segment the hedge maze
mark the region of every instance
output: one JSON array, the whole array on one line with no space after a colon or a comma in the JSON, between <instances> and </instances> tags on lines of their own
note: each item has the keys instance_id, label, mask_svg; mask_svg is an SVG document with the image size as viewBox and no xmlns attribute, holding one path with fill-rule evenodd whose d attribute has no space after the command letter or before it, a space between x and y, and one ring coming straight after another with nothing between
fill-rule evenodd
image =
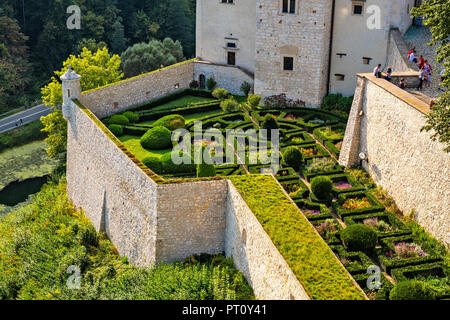
<instances>
[{"instance_id":1,"label":"hedge maze","mask_svg":"<svg viewBox=\"0 0 450 320\"><path fill-rule=\"evenodd\" d=\"M195 121L201 121L202 132L212 129L224 135L230 130L254 130L258 133L267 124L267 117L273 117L280 134L280 165L276 168L266 164L258 156L256 164L251 158L255 151L260 151L260 145L249 147L252 138L244 134L240 137L246 142L243 148L244 157L229 162L225 154L230 153L236 155L239 148L236 140L232 142L203 139L202 147L221 144L224 152L212 154L215 164L215 175L219 177L232 177L252 175L272 174L286 193L311 224L370 299L389 299L389 293L397 282L413 279L420 279L431 286L438 299L450 298L448 261L433 250L423 248L421 242L401 220L391 213L361 184L344 170L337 162L345 132L346 118L341 115L322 110L302 108L288 109L281 107L277 109L259 107L253 110L244 102L238 111L227 113L221 110L221 101L214 98L208 90L187 89L133 108L126 112L102 120L132 153L153 158L140 160L164 178L195 178L195 165L174 165L170 160L172 142L167 141L167 132L181 127L191 134L191 148L195 148L194 137ZM341 238L341 232L350 226L359 224L368 226L375 232L378 239L375 247L365 252L349 250ZM326 177L332 182L326 197L318 197L311 188L311 184L317 177ZM285 162L286 149L294 147L300 151L298 158L299 168L295 169ZM378 289L369 289L368 283L372 275L368 270L371 266L378 266L382 272L371 284L382 284ZM206 100L187 104L177 103L187 96L200 97ZM247 180L237 179L244 190L252 188ZM271 137L263 141L270 151ZM163 151L152 150L151 146L162 146ZM364 236L356 233L352 237L357 241ZM157 129L154 138L150 133L161 126L167 130ZM145 136L143 151L138 144ZM185 137L180 137L179 142L184 141ZM303 241L300 236L297 241Z\"/></svg>"}]
</instances>

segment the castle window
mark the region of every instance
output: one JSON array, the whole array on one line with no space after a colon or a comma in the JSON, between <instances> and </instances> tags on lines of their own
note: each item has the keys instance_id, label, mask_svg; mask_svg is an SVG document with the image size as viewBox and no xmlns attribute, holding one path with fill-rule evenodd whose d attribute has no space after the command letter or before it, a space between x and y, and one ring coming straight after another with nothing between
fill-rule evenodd
<instances>
[{"instance_id":1,"label":"castle window","mask_svg":"<svg viewBox=\"0 0 450 320\"><path fill-rule=\"evenodd\" d=\"M372 59L372 58L367 57L363 57L363 64L365 64L369 65Z\"/></svg>"},{"instance_id":2,"label":"castle window","mask_svg":"<svg viewBox=\"0 0 450 320\"><path fill-rule=\"evenodd\" d=\"M363 15L364 3L360 2L353 2L352 7L352 11L353 15Z\"/></svg>"},{"instance_id":3,"label":"castle window","mask_svg":"<svg viewBox=\"0 0 450 320\"><path fill-rule=\"evenodd\" d=\"M228 42L227 45L228 48L236 48L237 47L236 43L230 42Z\"/></svg>"},{"instance_id":4,"label":"castle window","mask_svg":"<svg viewBox=\"0 0 450 320\"><path fill-rule=\"evenodd\" d=\"M234 0L221 0L221 3L228 4L234 4Z\"/></svg>"},{"instance_id":5,"label":"castle window","mask_svg":"<svg viewBox=\"0 0 450 320\"><path fill-rule=\"evenodd\" d=\"M68 95L69 99L71 97L71 93L69 88L68 90Z\"/></svg>"},{"instance_id":6,"label":"castle window","mask_svg":"<svg viewBox=\"0 0 450 320\"><path fill-rule=\"evenodd\" d=\"M283 70L288 71L293 71L294 67L294 58L292 57L283 57Z\"/></svg>"},{"instance_id":7,"label":"castle window","mask_svg":"<svg viewBox=\"0 0 450 320\"><path fill-rule=\"evenodd\" d=\"M295 14L296 12L296 0L283 0L282 3L282 13L286 13Z\"/></svg>"},{"instance_id":8,"label":"castle window","mask_svg":"<svg viewBox=\"0 0 450 320\"><path fill-rule=\"evenodd\" d=\"M341 74L335 74L336 80L339 81L345 81L345 75Z\"/></svg>"},{"instance_id":9,"label":"castle window","mask_svg":"<svg viewBox=\"0 0 450 320\"><path fill-rule=\"evenodd\" d=\"M236 53L234 52L227 52L227 64L230 65L236 65Z\"/></svg>"}]
</instances>

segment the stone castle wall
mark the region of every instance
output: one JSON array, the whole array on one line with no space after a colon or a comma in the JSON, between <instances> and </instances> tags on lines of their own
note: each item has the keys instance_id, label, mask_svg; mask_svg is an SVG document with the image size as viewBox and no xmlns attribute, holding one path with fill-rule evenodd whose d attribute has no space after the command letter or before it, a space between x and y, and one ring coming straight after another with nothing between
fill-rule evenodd
<instances>
[{"instance_id":1,"label":"stone castle wall","mask_svg":"<svg viewBox=\"0 0 450 320\"><path fill-rule=\"evenodd\" d=\"M157 217L157 185L125 154L116 145L85 112L72 103L72 113L68 122L67 159L67 191L69 199L73 202L76 207L81 207L96 228L107 233L121 255L126 255L131 263L140 266L155 263L155 257Z\"/></svg>"},{"instance_id":2,"label":"stone castle wall","mask_svg":"<svg viewBox=\"0 0 450 320\"><path fill-rule=\"evenodd\" d=\"M141 104L145 102L171 93L179 89L188 88L194 76L194 60L190 60L175 65L117 83L98 89L83 93L83 97L80 99L97 117L102 118L126 109L132 106Z\"/></svg>"},{"instance_id":3,"label":"stone castle wall","mask_svg":"<svg viewBox=\"0 0 450 320\"><path fill-rule=\"evenodd\" d=\"M227 256L232 256L236 267L242 272L253 289L255 295L258 299L279 300L308 300L310 299L306 292L259 222L240 195L237 190L229 180L228 187L229 189L227 203L226 220L225 251Z\"/></svg>"},{"instance_id":4,"label":"stone castle wall","mask_svg":"<svg viewBox=\"0 0 450 320\"><path fill-rule=\"evenodd\" d=\"M417 71L418 69L414 64L409 62L407 58L409 50L399 30L397 29L392 29L389 34L388 54L387 61L387 65L392 67L393 71L398 72L408 72Z\"/></svg>"},{"instance_id":5,"label":"stone castle wall","mask_svg":"<svg viewBox=\"0 0 450 320\"><path fill-rule=\"evenodd\" d=\"M204 75L206 79L210 78L214 78L216 80L217 84L216 88L223 88L227 89L231 93L237 95L243 95L243 93L240 89L243 82L247 82L253 85L254 80L251 74L245 72L237 67L233 66L224 65L216 64L211 63L202 61L196 61L195 65L194 78L199 82L200 75Z\"/></svg>"},{"instance_id":6,"label":"stone castle wall","mask_svg":"<svg viewBox=\"0 0 450 320\"><path fill-rule=\"evenodd\" d=\"M350 116L340 158L340 163L349 166L359 162L358 155L361 151L368 156L368 162L363 162L363 166L367 169L376 183L384 188L395 200L400 209L405 213L414 210L416 219L426 230L445 243L450 247L450 154L443 151L444 145L430 139L431 133L419 131L426 123L425 115L429 110L428 106L407 92L382 79L377 79L371 75L366 74L360 76L354 102Z\"/></svg>"},{"instance_id":7,"label":"stone castle wall","mask_svg":"<svg viewBox=\"0 0 450 320\"><path fill-rule=\"evenodd\" d=\"M332 1L327 0L307 1L297 1L298 7L295 14L289 14L281 13L281 1L263 0L257 0L256 62L255 71L255 92L265 97L277 94L286 93L289 98L304 100L308 106L319 106L326 93L329 49L331 30L331 23ZM294 57L294 71L283 71L283 56Z\"/></svg>"}]
</instances>

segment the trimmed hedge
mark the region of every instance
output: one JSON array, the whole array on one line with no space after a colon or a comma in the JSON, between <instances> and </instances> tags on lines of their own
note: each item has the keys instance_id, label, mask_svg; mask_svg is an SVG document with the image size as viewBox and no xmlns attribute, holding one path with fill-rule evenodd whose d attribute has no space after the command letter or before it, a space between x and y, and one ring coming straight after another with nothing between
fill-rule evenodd
<instances>
[{"instance_id":1,"label":"trimmed hedge","mask_svg":"<svg viewBox=\"0 0 450 320\"><path fill-rule=\"evenodd\" d=\"M177 129L180 129L185 127L185 119L180 115L175 114L171 114L163 117L156 121L153 125L155 127L160 126L165 127L171 131L173 131Z\"/></svg>"},{"instance_id":2,"label":"trimmed hedge","mask_svg":"<svg viewBox=\"0 0 450 320\"><path fill-rule=\"evenodd\" d=\"M128 118L123 115L119 115L115 114L117 115L113 115L109 118L108 123L110 125L114 124L121 125L128 125L130 122Z\"/></svg>"},{"instance_id":3,"label":"trimmed hedge","mask_svg":"<svg viewBox=\"0 0 450 320\"><path fill-rule=\"evenodd\" d=\"M428 284L424 282L415 280L409 280L398 283L394 287L390 293L390 300L436 300L436 296L434 292Z\"/></svg>"},{"instance_id":4,"label":"trimmed hedge","mask_svg":"<svg viewBox=\"0 0 450 320\"><path fill-rule=\"evenodd\" d=\"M332 204L333 208L338 215L342 218L359 215L372 213L385 211L385 207L369 192L353 192L349 193L339 194L337 201ZM366 197L369 202L372 206L363 209L347 210L341 207L344 202L348 199L356 197Z\"/></svg>"},{"instance_id":5,"label":"trimmed hedge","mask_svg":"<svg viewBox=\"0 0 450 320\"><path fill-rule=\"evenodd\" d=\"M340 245L330 246L335 253L340 259L341 263L343 263L344 267L353 275L367 273L368 268L374 264L371 260L364 252L360 251L354 251L350 252L345 250L344 246ZM344 264L343 259L346 259L353 262L346 265ZM356 264L354 260L356 260Z\"/></svg>"},{"instance_id":6,"label":"trimmed hedge","mask_svg":"<svg viewBox=\"0 0 450 320\"><path fill-rule=\"evenodd\" d=\"M176 151L174 151L165 154L161 157L162 169L164 173L169 174L185 173L190 174L194 174L196 170L196 167L192 159L189 155L183 154L183 152L179 151L179 156L185 158L186 162L178 165L172 162L172 153Z\"/></svg>"},{"instance_id":7,"label":"trimmed hedge","mask_svg":"<svg viewBox=\"0 0 450 320\"><path fill-rule=\"evenodd\" d=\"M398 242L414 242L413 235L408 235L404 236L396 237L380 239L380 243L383 249L378 250L378 259L381 265L382 269L388 273L390 273L393 269L400 268L428 263L440 262L444 259L431 253L426 256L422 257L402 259L398 260L391 260L386 257L385 253L389 251L395 251L394 244Z\"/></svg>"},{"instance_id":8,"label":"trimmed hedge","mask_svg":"<svg viewBox=\"0 0 450 320\"><path fill-rule=\"evenodd\" d=\"M347 181L352 187L353 188L345 189L338 189L334 187L333 188L333 192L336 197L340 194L345 193L361 191L365 190L365 187L358 182L354 177L345 173L344 173L342 174L336 174L329 176L333 183L340 181Z\"/></svg>"},{"instance_id":9,"label":"trimmed hedge","mask_svg":"<svg viewBox=\"0 0 450 320\"><path fill-rule=\"evenodd\" d=\"M389 296L390 292L393 287L392 283L388 280L386 278L383 274L380 274L381 281L381 287L379 290L375 289L371 290L372 289L368 289L367 284L368 278L372 276L369 274L357 274L353 276L353 277L360 287L364 290L366 294L376 293L375 301L376 300L389 300Z\"/></svg>"},{"instance_id":10,"label":"trimmed hedge","mask_svg":"<svg viewBox=\"0 0 450 320\"><path fill-rule=\"evenodd\" d=\"M274 178L266 175L247 175L237 177L233 175L230 179L258 220L305 289L311 298L317 300L364 300L365 296L359 287L355 285L343 266L339 262L331 250L316 232L307 219L299 213L298 209L283 192Z\"/></svg>"},{"instance_id":11,"label":"trimmed hedge","mask_svg":"<svg viewBox=\"0 0 450 320\"><path fill-rule=\"evenodd\" d=\"M139 122L139 114L138 114L135 112L129 111L127 111L123 113L123 117L124 116L128 119L130 123L135 123Z\"/></svg>"},{"instance_id":12,"label":"trimmed hedge","mask_svg":"<svg viewBox=\"0 0 450 320\"><path fill-rule=\"evenodd\" d=\"M122 125L112 124L108 126L108 129L117 137L119 137L123 135L124 131Z\"/></svg>"},{"instance_id":13,"label":"trimmed hedge","mask_svg":"<svg viewBox=\"0 0 450 320\"><path fill-rule=\"evenodd\" d=\"M161 174L162 172L162 165L161 161L158 157L152 156L151 156L144 158L142 161L144 165L145 165L154 172L158 174Z\"/></svg>"},{"instance_id":14,"label":"trimmed hedge","mask_svg":"<svg viewBox=\"0 0 450 320\"><path fill-rule=\"evenodd\" d=\"M326 222L328 220L333 221L337 224L338 231L334 232L327 232L326 235L320 235L323 239L329 246L334 245L340 245L341 241L339 236L339 232L342 231L342 228L337 220L333 218L328 218L330 219L324 219L311 221L311 222L315 228L316 227L321 224Z\"/></svg>"},{"instance_id":15,"label":"trimmed hedge","mask_svg":"<svg viewBox=\"0 0 450 320\"><path fill-rule=\"evenodd\" d=\"M375 213L364 215L345 217L344 221L347 226L364 223L363 220L373 218L378 218L378 219L386 222L396 229L395 231L382 231L376 230L379 239L396 236L410 235L412 233L411 229L406 226L402 221L393 214L389 212L381 212L379 213Z\"/></svg>"},{"instance_id":16,"label":"trimmed hedge","mask_svg":"<svg viewBox=\"0 0 450 320\"><path fill-rule=\"evenodd\" d=\"M161 126L159 126L149 130L141 137L140 142L143 148L150 150L163 150L172 147L171 135L171 131L166 128Z\"/></svg>"},{"instance_id":17,"label":"trimmed hedge","mask_svg":"<svg viewBox=\"0 0 450 320\"><path fill-rule=\"evenodd\" d=\"M329 209L324 204L312 202L309 201L304 199L300 199L302 200L295 200L295 203L301 212L302 211L304 210L303 208L314 210L320 210L321 214L317 215L308 215L304 214L307 218L310 221L314 221L319 220L328 219L332 218L332 215Z\"/></svg>"}]
</instances>

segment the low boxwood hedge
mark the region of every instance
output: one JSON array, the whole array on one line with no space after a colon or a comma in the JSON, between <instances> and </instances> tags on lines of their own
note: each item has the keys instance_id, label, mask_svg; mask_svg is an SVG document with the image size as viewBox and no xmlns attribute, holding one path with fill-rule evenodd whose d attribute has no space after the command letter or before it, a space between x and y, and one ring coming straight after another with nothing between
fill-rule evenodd
<instances>
[{"instance_id":1,"label":"low boxwood hedge","mask_svg":"<svg viewBox=\"0 0 450 320\"><path fill-rule=\"evenodd\" d=\"M344 218L349 216L353 216L372 213L385 211L385 207L369 192L353 192L349 193L339 194L337 201L332 204L333 208L340 218ZM360 209L348 210L341 207L347 199L355 198L359 197L357 198L366 197L369 203L370 203L370 207Z\"/></svg>"},{"instance_id":2,"label":"low boxwood hedge","mask_svg":"<svg viewBox=\"0 0 450 320\"><path fill-rule=\"evenodd\" d=\"M402 242L414 242L413 235L407 235L405 236L396 237L380 239L380 243L382 248L377 250L378 259L384 271L390 274L393 269L423 264L428 263L438 262L443 260L442 258L433 254L429 254L426 256L414 258L408 258L396 260L388 259L386 255L387 252L395 252L395 243Z\"/></svg>"},{"instance_id":3,"label":"low boxwood hedge","mask_svg":"<svg viewBox=\"0 0 450 320\"><path fill-rule=\"evenodd\" d=\"M337 227L337 231L335 232L328 232L325 234L321 234L321 236L325 242L329 245L341 245L341 240L339 234L343 229L337 220L333 218L329 218L327 219L323 219L311 221L311 222L315 228L320 225L327 222L328 221L334 221ZM319 234L321 233L317 230Z\"/></svg>"},{"instance_id":4,"label":"low boxwood hedge","mask_svg":"<svg viewBox=\"0 0 450 320\"><path fill-rule=\"evenodd\" d=\"M353 252L348 251L341 245L333 245L331 247L340 260L344 266L352 275L366 273L369 267L373 266L373 262L371 260L364 252L360 251L351 251ZM345 262L348 261L348 263Z\"/></svg>"},{"instance_id":5,"label":"low boxwood hedge","mask_svg":"<svg viewBox=\"0 0 450 320\"><path fill-rule=\"evenodd\" d=\"M365 296L361 290L353 281L345 269L339 262L331 250L316 232L306 217L299 213L298 209L283 192L274 177L266 175L248 175L237 177L233 175L230 179L273 242L311 298L317 300L364 300Z\"/></svg>"},{"instance_id":6,"label":"low boxwood hedge","mask_svg":"<svg viewBox=\"0 0 450 320\"><path fill-rule=\"evenodd\" d=\"M309 201L304 199L300 199L302 200L295 200L295 203L300 210L301 211L305 214L309 221L314 221L319 220L328 219L332 218L332 215L328 207L323 204ZM306 207L306 209L315 210L320 210L320 214L314 215L307 215L304 211Z\"/></svg>"},{"instance_id":7,"label":"low boxwood hedge","mask_svg":"<svg viewBox=\"0 0 450 320\"><path fill-rule=\"evenodd\" d=\"M336 158L339 158L340 154L340 150L334 145L342 140L328 140L324 142L324 145L329 152L333 154Z\"/></svg>"},{"instance_id":8,"label":"low boxwood hedge","mask_svg":"<svg viewBox=\"0 0 450 320\"><path fill-rule=\"evenodd\" d=\"M368 289L368 281L369 277L373 276L373 274L367 274L361 273L363 274L357 274L353 276L354 279L369 297L375 295L374 300L389 300L390 291L392 290L393 284L382 274L380 274L380 289Z\"/></svg>"},{"instance_id":9,"label":"low boxwood hedge","mask_svg":"<svg viewBox=\"0 0 450 320\"><path fill-rule=\"evenodd\" d=\"M335 183L339 181L343 181L349 183L352 187L353 188L343 189L338 189L334 187L333 188L333 192L336 197L340 194L345 193L361 191L365 190L366 188L350 175L344 173L340 174L334 174L328 177Z\"/></svg>"},{"instance_id":10,"label":"low boxwood hedge","mask_svg":"<svg viewBox=\"0 0 450 320\"><path fill-rule=\"evenodd\" d=\"M128 118L123 115L112 115L108 120L107 124L110 125L114 124L121 125L128 125L130 122Z\"/></svg>"},{"instance_id":11,"label":"low boxwood hedge","mask_svg":"<svg viewBox=\"0 0 450 320\"><path fill-rule=\"evenodd\" d=\"M283 168L279 169L277 173L276 172L275 177L279 182L286 181L298 178L298 176L295 170L291 167L286 167L288 168ZM250 172L256 174L259 172L252 172L249 167Z\"/></svg>"},{"instance_id":12,"label":"low boxwood hedge","mask_svg":"<svg viewBox=\"0 0 450 320\"><path fill-rule=\"evenodd\" d=\"M164 154L161 158L162 169L165 174L179 174L179 173L192 175L190 174L195 174L196 170L196 166L194 162L190 156L186 154L184 154L180 151L179 153L180 157L186 157L186 163L179 164L175 164L172 160L172 154L175 151Z\"/></svg>"},{"instance_id":13,"label":"low boxwood hedge","mask_svg":"<svg viewBox=\"0 0 450 320\"><path fill-rule=\"evenodd\" d=\"M364 220L376 218L380 220L384 221L396 229L395 231L382 231L376 230L379 239L390 237L394 237L398 236L409 235L412 233L411 229L406 226L402 221L393 214L386 211L387 212L374 213L363 215L354 216L346 217L344 220L345 224L348 226L356 224L363 223Z\"/></svg>"}]
</instances>

